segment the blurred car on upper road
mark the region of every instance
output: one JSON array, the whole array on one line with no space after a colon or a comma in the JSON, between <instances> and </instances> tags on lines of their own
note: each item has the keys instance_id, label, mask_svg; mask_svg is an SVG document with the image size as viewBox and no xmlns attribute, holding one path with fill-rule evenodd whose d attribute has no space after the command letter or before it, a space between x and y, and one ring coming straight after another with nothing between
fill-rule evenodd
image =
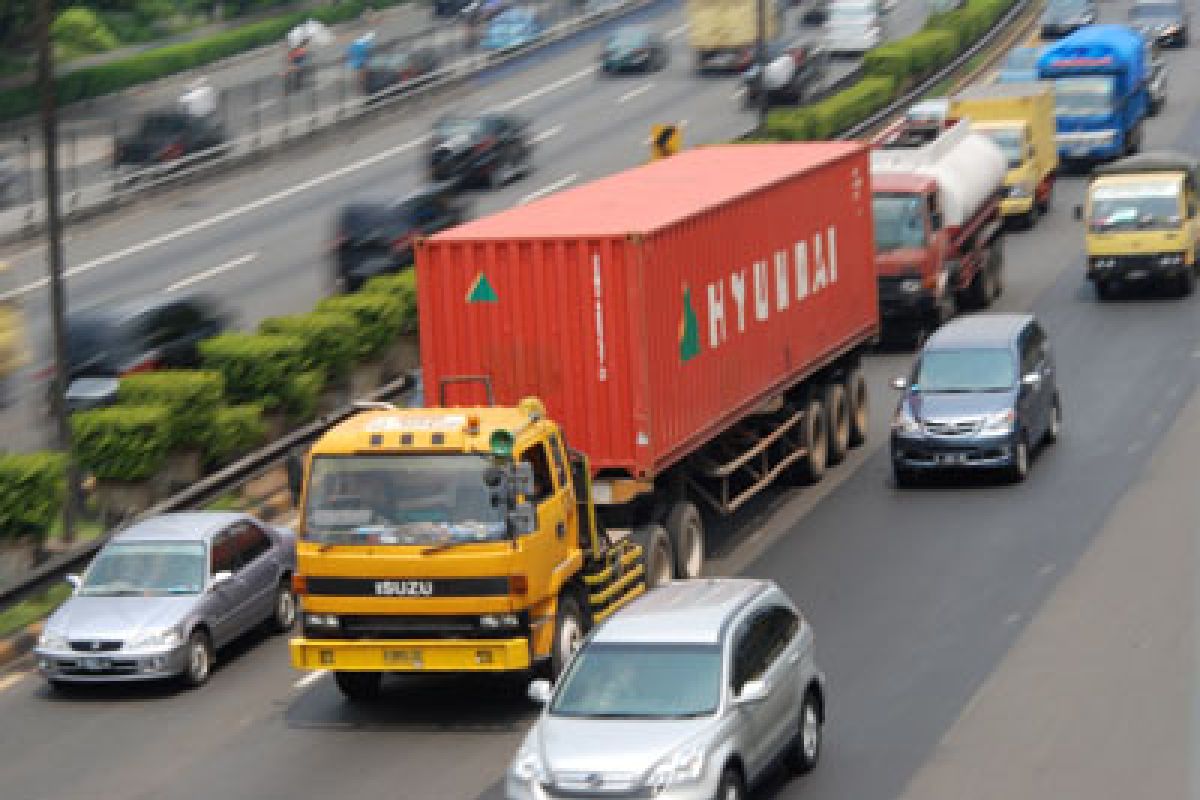
<instances>
[{"instance_id":1,"label":"blurred car on upper road","mask_svg":"<svg viewBox=\"0 0 1200 800\"><path fill-rule=\"evenodd\" d=\"M909 377L897 378L892 385L903 392L891 425L891 457L897 486L910 486L919 476L939 470L1002 469L1016 482L1026 479L1035 447L1055 441L1061 433L1062 413L1056 378L1054 358L1044 329L1032 314L978 314L957 318L937 329L922 347Z\"/></svg>"},{"instance_id":2,"label":"blurred car on upper road","mask_svg":"<svg viewBox=\"0 0 1200 800\"><path fill-rule=\"evenodd\" d=\"M829 6L825 22L823 43L826 50L835 55L859 55L881 44L884 38L883 21L874 2L860 2L856 0L840 0Z\"/></svg>"},{"instance_id":3,"label":"blurred car on upper road","mask_svg":"<svg viewBox=\"0 0 1200 800\"><path fill-rule=\"evenodd\" d=\"M178 677L188 686L200 686L209 679L217 650L264 623L279 633L292 629L297 610L289 581L294 567L294 535L286 529L270 527L245 514L226 512L190 512L152 517L118 533L100 550L83 576L70 576L76 592L48 618L34 651L38 670L53 685L87 682L138 681Z\"/></svg>"},{"instance_id":4,"label":"blurred car on upper road","mask_svg":"<svg viewBox=\"0 0 1200 800\"><path fill-rule=\"evenodd\" d=\"M446 186L431 186L394 201L356 201L348 204L339 212L333 247L335 285L342 291L355 291L373 276L397 272L413 264L415 242L419 237L433 234L459 224L468 218L466 204Z\"/></svg>"},{"instance_id":5,"label":"blurred car on upper road","mask_svg":"<svg viewBox=\"0 0 1200 800\"><path fill-rule=\"evenodd\" d=\"M15 201L18 182L18 173L8 154L0 153L0 208Z\"/></svg>"},{"instance_id":6,"label":"blurred car on upper road","mask_svg":"<svg viewBox=\"0 0 1200 800\"><path fill-rule=\"evenodd\" d=\"M510 114L495 113L475 116L447 115L440 118L435 124L429 147L429 177L435 181L456 181L462 184L481 184L491 187L501 186L518 176L526 174L531 168L531 148L525 119Z\"/></svg>"},{"instance_id":7,"label":"blurred car on upper road","mask_svg":"<svg viewBox=\"0 0 1200 800\"><path fill-rule=\"evenodd\" d=\"M798 42L785 44L774 43L768 49L765 83L769 104L790 104L807 102L815 97L825 84L829 61L829 52L818 44ZM757 104L759 95L758 67L756 63L742 72L742 82L746 90L742 97L746 106Z\"/></svg>"},{"instance_id":8,"label":"blurred car on upper road","mask_svg":"<svg viewBox=\"0 0 1200 800\"><path fill-rule=\"evenodd\" d=\"M622 25L607 38L601 56L601 72L606 73L635 72L646 72L660 70L666 67L669 61L669 48L663 38L649 27L641 25Z\"/></svg>"},{"instance_id":9,"label":"blurred car on upper road","mask_svg":"<svg viewBox=\"0 0 1200 800\"><path fill-rule=\"evenodd\" d=\"M481 42L481 47L488 52L502 52L521 48L537 40L543 34L543 28L536 11L523 7L515 7L503 11L490 21Z\"/></svg>"},{"instance_id":10,"label":"blurred car on upper road","mask_svg":"<svg viewBox=\"0 0 1200 800\"><path fill-rule=\"evenodd\" d=\"M1129 25L1147 36L1153 36L1161 46L1186 47L1189 39L1190 11L1187 5L1177 0L1139 0L1128 11Z\"/></svg>"},{"instance_id":11,"label":"blurred car on upper road","mask_svg":"<svg viewBox=\"0 0 1200 800\"><path fill-rule=\"evenodd\" d=\"M944 97L930 98L919 101L910 106L905 113L905 121L909 123L931 124L940 125L946 122L949 111L949 99Z\"/></svg>"},{"instance_id":12,"label":"blurred car on upper road","mask_svg":"<svg viewBox=\"0 0 1200 800\"><path fill-rule=\"evenodd\" d=\"M737 578L708 578L673 582L649 592L598 626L574 657L556 688L544 679L532 682L529 696L546 708L528 733L505 777L507 800L554 798L658 798L662 800L739 800L782 760L798 775L815 769L819 758L826 705L824 677L815 663L813 630L784 592L773 581Z\"/></svg>"},{"instance_id":13,"label":"blurred car on upper road","mask_svg":"<svg viewBox=\"0 0 1200 800\"><path fill-rule=\"evenodd\" d=\"M408 88L420 85L428 80L439 67L439 58L432 48L417 48L412 50L377 53L368 57L363 67L361 87L364 93L375 99Z\"/></svg>"},{"instance_id":14,"label":"blurred car on upper road","mask_svg":"<svg viewBox=\"0 0 1200 800\"><path fill-rule=\"evenodd\" d=\"M144 167L156 165L165 165L196 154L221 152L226 144L225 132L219 121L210 116L198 116L182 111L170 110L149 113L142 118L136 131L130 135L117 137L113 157L113 168L124 166Z\"/></svg>"},{"instance_id":15,"label":"blurred car on upper road","mask_svg":"<svg viewBox=\"0 0 1200 800\"><path fill-rule=\"evenodd\" d=\"M443 17L449 17L461 14L476 4L479 0L433 0L432 4L432 8L434 16Z\"/></svg>"},{"instance_id":16,"label":"blurred car on upper road","mask_svg":"<svg viewBox=\"0 0 1200 800\"><path fill-rule=\"evenodd\" d=\"M1099 18L1099 10L1095 0L1050 0L1040 17L1040 28L1041 38L1046 40L1062 38L1085 26L1096 23Z\"/></svg>"},{"instance_id":17,"label":"blurred car on upper road","mask_svg":"<svg viewBox=\"0 0 1200 800\"><path fill-rule=\"evenodd\" d=\"M25 345L24 316L16 298L4 295L15 288L10 265L4 261L0 261L0 410L9 406L12 400L12 390L16 374L26 361L27 355Z\"/></svg>"},{"instance_id":18,"label":"blurred car on upper road","mask_svg":"<svg viewBox=\"0 0 1200 800\"><path fill-rule=\"evenodd\" d=\"M1038 80L1037 60L1044 48L1037 46L1024 46L1022 47L1015 47L1007 54L998 71L996 79L997 83L1024 83Z\"/></svg>"}]
</instances>

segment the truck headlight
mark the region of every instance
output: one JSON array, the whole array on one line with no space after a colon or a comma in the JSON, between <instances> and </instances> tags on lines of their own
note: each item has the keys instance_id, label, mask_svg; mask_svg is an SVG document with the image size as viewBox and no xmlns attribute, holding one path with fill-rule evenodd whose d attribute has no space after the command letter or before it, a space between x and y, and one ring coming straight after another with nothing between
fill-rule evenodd
<instances>
[{"instance_id":1,"label":"truck headlight","mask_svg":"<svg viewBox=\"0 0 1200 800\"><path fill-rule=\"evenodd\" d=\"M1165 266L1179 266L1184 264L1184 257L1182 253L1167 253L1159 256L1158 260L1160 265Z\"/></svg>"},{"instance_id":2,"label":"truck headlight","mask_svg":"<svg viewBox=\"0 0 1200 800\"><path fill-rule=\"evenodd\" d=\"M896 433L903 434L915 434L920 432L920 426L917 420L913 416L906 405L902 405L897 411L893 418L891 425L891 430Z\"/></svg>"},{"instance_id":3,"label":"truck headlight","mask_svg":"<svg viewBox=\"0 0 1200 800\"><path fill-rule=\"evenodd\" d=\"M902 292L909 293L915 293L920 291L922 287L922 283L920 279L916 278L907 278L900 282L899 287Z\"/></svg>"},{"instance_id":4,"label":"truck headlight","mask_svg":"<svg viewBox=\"0 0 1200 800\"><path fill-rule=\"evenodd\" d=\"M1091 261L1093 269L1102 270L1107 270L1115 268L1116 264L1116 260L1113 258L1096 258Z\"/></svg>"},{"instance_id":5,"label":"truck headlight","mask_svg":"<svg viewBox=\"0 0 1200 800\"><path fill-rule=\"evenodd\" d=\"M147 634L131 642L131 648L137 649L142 648L171 648L179 646L182 642L182 636L178 630L172 628Z\"/></svg>"},{"instance_id":6,"label":"truck headlight","mask_svg":"<svg viewBox=\"0 0 1200 800\"><path fill-rule=\"evenodd\" d=\"M305 627L334 629L338 628L340 624L339 619L336 615L328 614L306 614L304 618Z\"/></svg>"},{"instance_id":7,"label":"truck headlight","mask_svg":"<svg viewBox=\"0 0 1200 800\"><path fill-rule=\"evenodd\" d=\"M1033 196L1034 187L1031 181L1020 181L1009 186L1008 195L1011 198L1027 198Z\"/></svg>"},{"instance_id":8,"label":"truck headlight","mask_svg":"<svg viewBox=\"0 0 1200 800\"><path fill-rule=\"evenodd\" d=\"M38 640L38 647L42 649L51 650L64 650L69 649L69 644L65 634L58 631L46 629L42 632Z\"/></svg>"},{"instance_id":9,"label":"truck headlight","mask_svg":"<svg viewBox=\"0 0 1200 800\"><path fill-rule=\"evenodd\" d=\"M512 628L520 627L520 618L514 614L489 614L480 616L479 621L479 627L489 629Z\"/></svg>"},{"instance_id":10,"label":"truck headlight","mask_svg":"<svg viewBox=\"0 0 1200 800\"><path fill-rule=\"evenodd\" d=\"M646 780L646 784L655 795L660 794L673 785L698 781L702 777L704 768L704 752L701 746L690 746L681 749L670 755L652 769Z\"/></svg>"},{"instance_id":11,"label":"truck headlight","mask_svg":"<svg viewBox=\"0 0 1200 800\"><path fill-rule=\"evenodd\" d=\"M1010 409L998 413L989 415L985 418L980 432L987 435L1006 435L1012 432L1015 419L1015 413Z\"/></svg>"}]
</instances>

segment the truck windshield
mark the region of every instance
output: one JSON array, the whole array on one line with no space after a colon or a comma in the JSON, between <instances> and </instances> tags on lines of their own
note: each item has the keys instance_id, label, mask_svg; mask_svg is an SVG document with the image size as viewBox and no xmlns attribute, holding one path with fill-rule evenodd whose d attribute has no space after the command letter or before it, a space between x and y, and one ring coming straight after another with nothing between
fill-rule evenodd
<instances>
[{"instance_id":1,"label":"truck windshield","mask_svg":"<svg viewBox=\"0 0 1200 800\"><path fill-rule=\"evenodd\" d=\"M1112 112L1113 76L1069 76L1054 79L1056 115L1064 116L1106 116Z\"/></svg>"},{"instance_id":2,"label":"truck windshield","mask_svg":"<svg viewBox=\"0 0 1200 800\"><path fill-rule=\"evenodd\" d=\"M1143 183L1108 185L1100 184L1093 187L1091 194L1090 228L1095 231L1105 231L1137 229L1174 228L1181 224L1181 202L1179 185L1169 181L1150 181Z\"/></svg>"},{"instance_id":3,"label":"truck windshield","mask_svg":"<svg viewBox=\"0 0 1200 800\"><path fill-rule=\"evenodd\" d=\"M445 543L495 541L506 536L504 496L484 485L488 461L477 455L388 455L360 456L317 456L312 461L303 538L310 541L341 544L432 545Z\"/></svg>"},{"instance_id":4,"label":"truck windshield","mask_svg":"<svg viewBox=\"0 0 1200 800\"><path fill-rule=\"evenodd\" d=\"M705 716L715 712L720 699L721 651L717 645L693 645L658 643L601 643L585 647L573 661L551 706L550 713L555 716L582 718L628 718L675 719Z\"/></svg>"},{"instance_id":5,"label":"truck windshield","mask_svg":"<svg viewBox=\"0 0 1200 800\"><path fill-rule=\"evenodd\" d=\"M876 195L872 198L876 252L882 253L907 248L920 248L925 246L926 240L922 198L915 195Z\"/></svg>"},{"instance_id":6,"label":"truck windshield","mask_svg":"<svg viewBox=\"0 0 1200 800\"><path fill-rule=\"evenodd\" d=\"M1018 167L1022 162L1025 152L1025 138L1022 128L998 128L986 129L982 131L992 142L996 144L1005 155L1010 169Z\"/></svg>"},{"instance_id":7,"label":"truck windshield","mask_svg":"<svg viewBox=\"0 0 1200 800\"><path fill-rule=\"evenodd\" d=\"M973 349L959 350L929 350L922 355L914 387L916 391L931 393L953 393L996 392L1009 390L1015 385L1016 373L1014 361L1009 351L1004 349Z\"/></svg>"}]
</instances>

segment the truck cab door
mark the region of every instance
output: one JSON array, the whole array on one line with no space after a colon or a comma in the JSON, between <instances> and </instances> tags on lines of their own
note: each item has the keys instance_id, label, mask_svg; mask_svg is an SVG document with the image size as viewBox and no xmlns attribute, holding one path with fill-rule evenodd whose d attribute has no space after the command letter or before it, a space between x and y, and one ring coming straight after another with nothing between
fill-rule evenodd
<instances>
[{"instance_id":1,"label":"truck cab door","mask_svg":"<svg viewBox=\"0 0 1200 800\"><path fill-rule=\"evenodd\" d=\"M534 478L534 494L528 499L536 507L537 531L525 538L522 546L527 560L526 567L529 576L531 596L548 595L559 588L553 582L556 570L572 553L576 545L572 538L575 528L573 523L576 512L569 480L563 471L561 480L551 452L551 445L555 440L542 439L526 447L517 458L531 465Z\"/></svg>"}]
</instances>

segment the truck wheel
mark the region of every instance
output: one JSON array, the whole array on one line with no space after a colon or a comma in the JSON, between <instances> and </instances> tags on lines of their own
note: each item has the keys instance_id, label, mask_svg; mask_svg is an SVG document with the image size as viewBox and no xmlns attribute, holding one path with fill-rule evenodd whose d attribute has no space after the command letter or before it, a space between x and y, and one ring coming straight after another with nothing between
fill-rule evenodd
<instances>
[{"instance_id":1,"label":"truck wheel","mask_svg":"<svg viewBox=\"0 0 1200 800\"><path fill-rule=\"evenodd\" d=\"M845 380L846 394L849 406L849 447L858 447L865 443L868 435L869 423L869 398L867 385L862 368L856 367L849 371Z\"/></svg>"},{"instance_id":2,"label":"truck wheel","mask_svg":"<svg viewBox=\"0 0 1200 800\"><path fill-rule=\"evenodd\" d=\"M1103 302L1111 301L1115 296L1115 287L1111 282L1102 279L1098 279L1094 282L1094 286L1098 301Z\"/></svg>"},{"instance_id":3,"label":"truck wheel","mask_svg":"<svg viewBox=\"0 0 1200 800\"><path fill-rule=\"evenodd\" d=\"M377 699L381 692L382 672L334 672L335 683L346 699L352 702L367 702Z\"/></svg>"},{"instance_id":4,"label":"truck wheel","mask_svg":"<svg viewBox=\"0 0 1200 800\"><path fill-rule=\"evenodd\" d=\"M824 391L824 403L828 425L827 440L827 460L829 465L836 465L843 461L849 448L849 411L845 389L841 383L826 384Z\"/></svg>"},{"instance_id":5,"label":"truck wheel","mask_svg":"<svg viewBox=\"0 0 1200 800\"><path fill-rule=\"evenodd\" d=\"M642 547L645 570L645 577L647 589L657 588L668 583L671 579L674 561L668 534L662 526L655 524L636 527L629 537L632 541Z\"/></svg>"},{"instance_id":6,"label":"truck wheel","mask_svg":"<svg viewBox=\"0 0 1200 800\"><path fill-rule=\"evenodd\" d=\"M705 554L704 529L702 517L699 511L693 503L686 501L674 503L666 520L665 528L670 540L674 558L674 577L681 579L691 579L699 577L702 571Z\"/></svg>"},{"instance_id":7,"label":"truck wheel","mask_svg":"<svg viewBox=\"0 0 1200 800\"><path fill-rule=\"evenodd\" d=\"M828 459L828 426L825 416L825 411L820 400L813 397L807 404L801 426L801 439L800 446L807 452L796 463L798 479L804 483L816 483L823 477Z\"/></svg>"},{"instance_id":8,"label":"truck wheel","mask_svg":"<svg viewBox=\"0 0 1200 800\"><path fill-rule=\"evenodd\" d=\"M1189 265L1186 265L1176 278L1176 289L1179 296L1184 297L1191 295L1195 287L1195 276L1193 268Z\"/></svg>"},{"instance_id":9,"label":"truck wheel","mask_svg":"<svg viewBox=\"0 0 1200 800\"><path fill-rule=\"evenodd\" d=\"M1022 217L1022 226L1027 230L1035 229L1040 213L1040 208L1036 198L1031 204L1029 211Z\"/></svg>"},{"instance_id":10,"label":"truck wheel","mask_svg":"<svg viewBox=\"0 0 1200 800\"><path fill-rule=\"evenodd\" d=\"M551 660L552 680L557 680L582 644L586 634L587 626L578 601L569 591L564 591L558 599L554 639L552 646Z\"/></svg>"}]
</instances>

